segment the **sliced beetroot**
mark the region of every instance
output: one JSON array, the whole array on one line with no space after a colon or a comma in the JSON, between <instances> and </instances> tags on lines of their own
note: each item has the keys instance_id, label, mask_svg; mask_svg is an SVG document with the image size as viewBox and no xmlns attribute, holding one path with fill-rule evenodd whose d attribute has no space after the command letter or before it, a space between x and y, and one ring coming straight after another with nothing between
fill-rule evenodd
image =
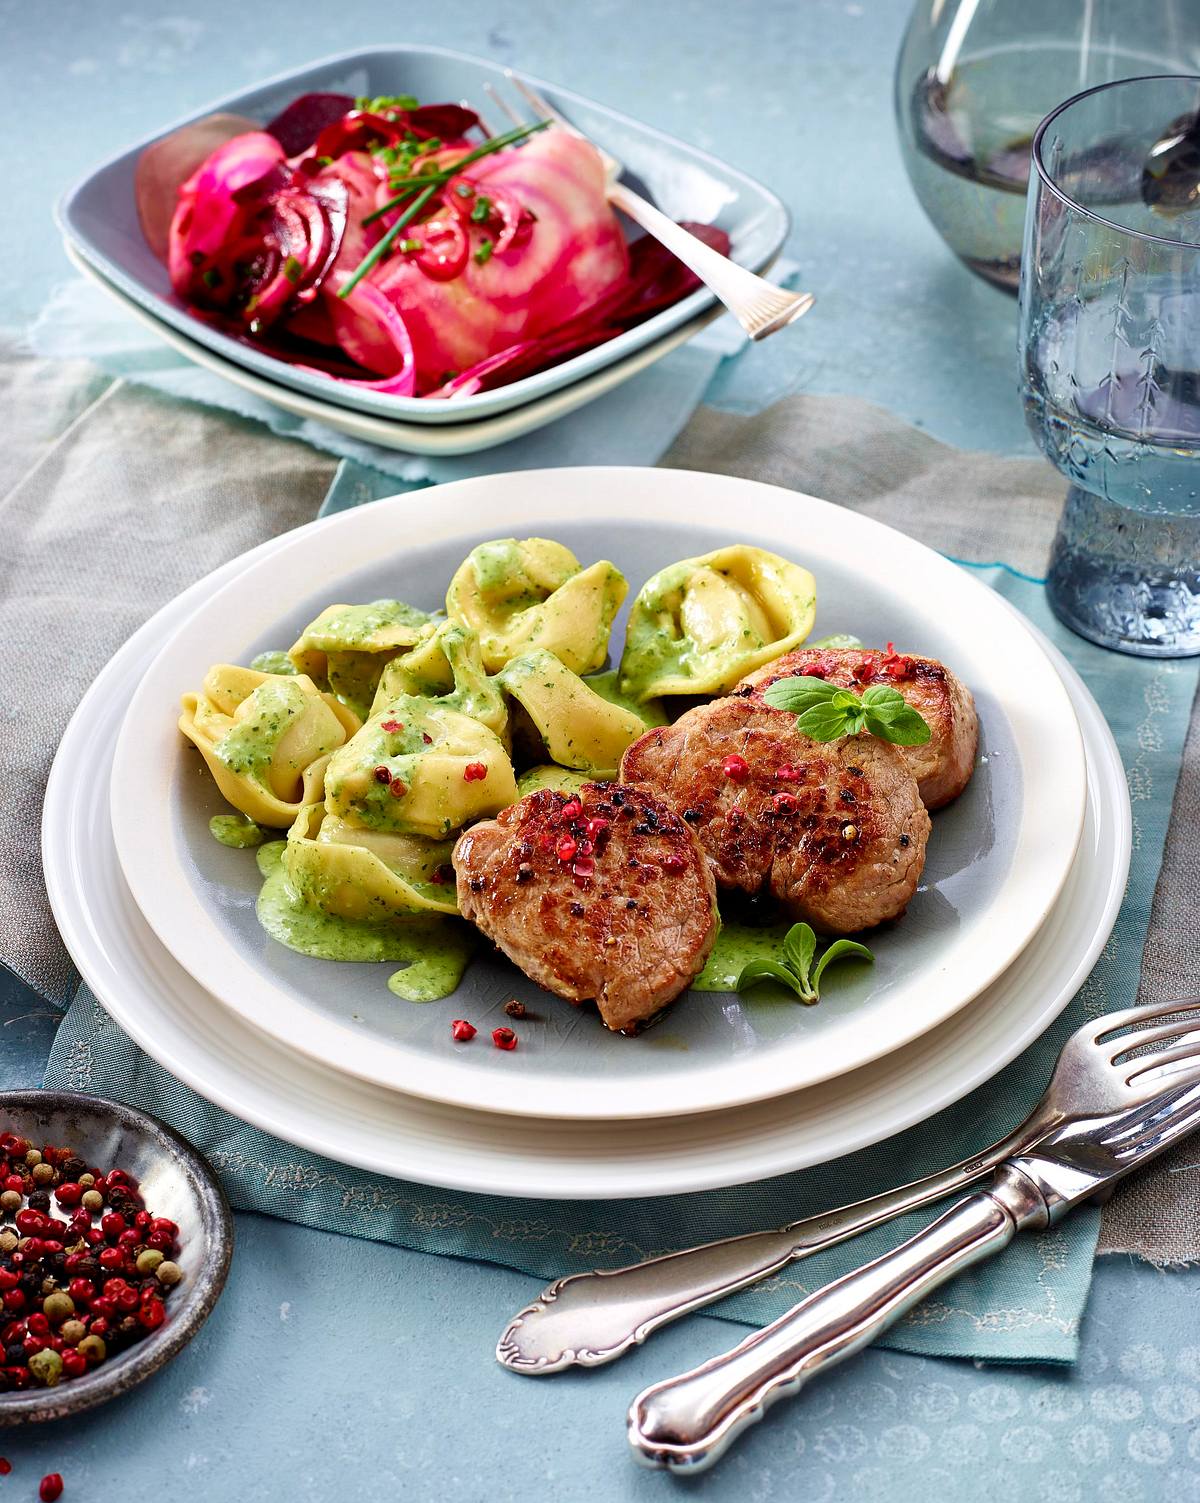
<instances>
[{"instance_id":1,"label":"sliced beetroot","mask_svg":"<svg viewBox=\"0 0 1200 1503\"><path fill-rule=\"evenodd\" d=\"M339 120L354 108L353 96L338 93L312 92L301 96L292 102L265 127L266 132L275 137L288 157L298 156L313 145L321 131Z\"/></svg>"},{"instance_id":2,"label":"sliced beetroot","mask_svg":"<svg viewBox=\"0 0 1200 1503\"><path fill-rule=\"evenodd\" d=\"M460 104L445 103L420 106L406 112L409 129L421 139L437 138L446 143L461 140L471 130L480 125L480 119L476 112Z\"/></svg>"},{"instance_id":3,"label":"sliced beetroot","mask_svg":"<svg viewBox=\"0 0 1200 1503\"><path fill-rule=\"evenodd\" d=\"M233 114L215 114L189 124L154 142L142 152L135 169L134 184L135 204L143 234L155 256L162 261L167 260L170 227L181 188L217 147L234 137L256 129L255 122Z\"/></svg>"}]
</instances>

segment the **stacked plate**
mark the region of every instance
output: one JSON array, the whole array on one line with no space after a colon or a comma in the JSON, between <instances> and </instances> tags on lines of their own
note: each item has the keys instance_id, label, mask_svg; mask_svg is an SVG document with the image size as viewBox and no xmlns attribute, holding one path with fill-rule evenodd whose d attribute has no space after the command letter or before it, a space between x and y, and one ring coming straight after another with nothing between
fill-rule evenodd
<instances>
[{"instance_id":1,"label":"stacked plate","mask_svg":"<svg viewBox=\"0 0 1200 1503\"><path fill-rule=\"evenodd\" d=\"M697 333L717 312L712 295L702 288L622 334L551 368L487 392L445 400L407 398L366 391L306 371L234 339L194 315L172 295L166 268L152 253L138 222L134 190L137 161L150 142L209 114L230 113L266 123L302 93L331 92L356 96L413 94L425 101L465 99L489 114L486 85L505 87L504 70L491 62L435 47L386 47L340 54L214 102L108 161L65 195L58 208L59 222L71 260L159 337L192 361L299 416L315 419L360 439L416 453L459 454L488 448L538 428L612 389L662 358ZM530 82L590 137L620 157L630 181L673 217L718 225L730 234L733 260L761 272L776 258L788 231L788 214L776 195L728 163L569 91L533 78Z\"/></svg>"},{"instance_id":2,"label":"stacked plate","mask_svg":"<svg viewBox=\"0 0 1200 1503\"><path fill-rule=\"evenodd\" d=\"M287 1140L361 1166L451 1187L542 1197L644 1196L747 1181L839 1156L923 1119L990 1076L1049 1024L1082 983L1114 924L1131 851L1128 798L1118 753L1098 708L1063 659L1011 607L957 566L882 525L805 496L734 478L665 471L583 469L489 476L379 503L312 524L262 546L193 587L145 626L103 670L66 732L47 793L43 851L53 910L79 968L110 1012L150 1055L209 1099ZM923 882L904 919L872 939L877 963L845 974L814 1009L760 995L689 994L640 1039L607 1035L595 1014L544 995L499 956L474 961L453 997L421 1005L398 1000L385 986L391 966L310 960L267 940L253 916L258 881L253 855L217 845L206 825L222 804L175 729L175 704L211 665L289 643L325 603L395 596L432 609L461 557L487 537L536 534L560 539L586 562L610 557L636 587L662 565L737 539L801 560L818 579L818 635L843 631L945 659L974 690L983 724L979 764L966 794L936 817ZM516 1052L494 1051L486 1039L513 995L530 1004ZM448 1021L465 1015L480 1029L472 1045L453 1044Z\"/></svg>"}]
</instances>

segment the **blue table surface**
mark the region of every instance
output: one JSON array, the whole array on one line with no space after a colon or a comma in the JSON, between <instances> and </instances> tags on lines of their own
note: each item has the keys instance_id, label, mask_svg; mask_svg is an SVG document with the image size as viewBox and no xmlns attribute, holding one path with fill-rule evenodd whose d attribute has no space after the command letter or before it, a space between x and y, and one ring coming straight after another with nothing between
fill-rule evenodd
<instances>
[{"instance_id":1,"label":"blue table surface","mask_svg":"<svg viewBox=\"0 0 1200 1503\"><path fill-rule=\"evenodd\" d=\"M383 41L437 43L487 55L574 86L726 156L776 187L795 216L790 248L820 306L798 333L754 351L755 368L724 395L761 401L795 391L856 391L958 445L1029 452L1013 383L1014 304L956 264L918 211L899 163L891 120L890 73L908 7L905 0L746 0L738 7L707 0L594 0L588 7L536 0L506 7L484 0L386 13L366 0L293 0L269 9L213 0L191 10L128 0L121 7L0 0L8 212L0 217L0 326L22 327L69 272L49 215L59 193L99 159L201 103L317 55ZM612 1369L536 1382L510 1377L490 1360L504 1316L529 1299L536 1281L502 1268L432 1257L242 1214L230 1285L202 1335L163 1373L130 1397L73 1423L0 1438L14 1469L4 1495L32 1499L44 1471L63 1473L67 1500L132 1498L553 1500L667 1498L678 1485L631 1466L622 1432L627 1401L644 1384L727 1346L737 1328L704 1316L668 1331ZM871 1350L754 1432L719 1469L690 1485L694 1495L734 1500L947 1498L1109 1503L1200 1500L1200 1274L1161 1272L1121 1259L1099 1265L1079 1367L1070 1373L950 1364ZM56 1017L20 987L0 984L0 1086L39 1083Z\"/></svg>"}]
</instances>

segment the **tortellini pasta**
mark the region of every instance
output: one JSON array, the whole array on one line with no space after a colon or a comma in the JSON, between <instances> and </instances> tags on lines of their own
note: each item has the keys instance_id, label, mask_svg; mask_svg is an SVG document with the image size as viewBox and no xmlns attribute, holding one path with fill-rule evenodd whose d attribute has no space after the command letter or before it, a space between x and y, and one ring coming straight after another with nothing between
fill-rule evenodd
<instances>
[{"instance_id":1,"label":"tortellini pasta","mask_svg":"<svg viewBox=\"0 0 1200 1503\"><path fill-rule=\"evenodd\" d=\"M605 659L612 622L629 588L623 575L609 562L601 561L583 570L576 556L565 546L543 538L503 539L481 544L472 551L452 578L446 597L446 614L479 632L483 663L489 673L498 672L510 659L536 648L551 651L574 673L583 674L600 667Z\"/></svg>"},{"instance_id":2,"label":"tortellini pasta","mask_svg":"<svg viewBox=\"0 0 1200 1503\"><path fill-rule=\"evenodd\" d=\"M497 812L515 800L516 784L512 763L500 738L488 727L466 715L421 698L400 696L367 722L357 734L331 757L325 772L326 809L361 829L439 838L469 822Z\"/></svg>"},{"instance_id":3,"label":"tortellini pasta","mask_svg":"<svg viewBox=\"0 0 1200 1503\"><path fill-rule=\"evenodd\" d=\"M475 719L503 738L507 730L507 707L496 682L488 677L483 666L478 633L457 621L446 621L423 643L385 665L370 713L379 715L394 699L404 696L424 698Z\"/></svg>"},{"instance_id":4,"label":"tortellini pasta","mask_svg":"<svg viewBox=\"0 0 1200 1503\"><path fill-rule=\"evenodd\" d=\"M497 676L498 683L526 710L551 759L561 766L585 771L597 776L615 776L623 751L646 730L646 724L637 714L599 695L549 651L537 650L512 659Z\"/></svg>"},{"instance_id":5,"label":"tortellini pasta","mask_svg":"<svg viewBox=\"0 0 1200 1503\"><path fill-rule=\"evenodd\" d=\"M667 566L645 584L633 605L620 667L620 689L640 700L665 695L726 693L746 673L800 645L810 633L815 615L815 581L809 571L761 548L740 544Z\"/></svg>"},{"instance_id":6,"label":"tortellini pasta","mask_svg":"<svg viewBox=\"0 0 1200 1503\"><path fill-rule=\"evenodd\" d=\"M302 809L290 830L283 858L288 880L299 898L330 915L358 922L379 922L409 913L457 913L453 873L447 869L453 841L431 841L410 835L363 829L329 813L319 804Z\"/></svg>"},{"instance_id":7,"label":"tortellini pasta","mask_svg":"<svg viewBox=\"0 0 1200 1503\"><path fill-rule=\"evenodd\" d=\"M529 793L543 789L552 789L569 794L577 792L593 779L593 774L568 769L552 764L543 764L529 768L520 775L517 782L518 797L522 798Z\"/></svg>"},{"instance_id":8,"label":"tortellini pasta","mask_svg":"<svg viewBox=\"0 0 1200 1503\"><path fill-rule=\"evenodd\" d=\"M359 605L338 604L327 607L304 631L288 653L298 671L328 685L330 691L364 720L369 713L379 679L386 663L433 633L435 623L429 614L398 600L385 599Z\"/></svg>"},{"instance_id":9,"label":"tortellini pasta","mask_svg":"<svg viewBox=\"0 0 1200 1503\"><path fill-rule=\"evenodd\" d=\"M359 727L358 717L331 696L320 692L310 677L273 675L234 665L218 664L208 671L200 693L183 695L179 728L200 750L222 794L235 808L259 824L275 827L290 826L302 806L321 797L322 777L330 753L343 746Z\"/></svg>"}]
</instances>

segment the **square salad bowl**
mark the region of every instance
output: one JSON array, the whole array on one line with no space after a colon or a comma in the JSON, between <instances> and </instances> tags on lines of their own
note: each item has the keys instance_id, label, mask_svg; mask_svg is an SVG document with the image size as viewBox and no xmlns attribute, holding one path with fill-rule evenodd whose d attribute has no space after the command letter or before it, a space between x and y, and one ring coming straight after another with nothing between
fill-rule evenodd
<instances>
[{"instance_id":1,"label":"square salad bowl","mask_svg":"<svg viewBox=\"0 0 1200 1503\"><path fill-rule=\"evenodd\" d=\"M425 101L462 100L493 114L484 85L504 86L505 68L492 62L435 46L395 46L346 51L215 101L143 139L100 166L65 194L57 206L58 224L69 246L110 284L154 318L236 366L315 399L382 418L422 424L462 423L489 417L549 395L658 344L664 354L676 341L664 339L713 306L715 297L703 287L611 339L551 367L489 391L446 398L407 397L363 390L309 371L232 338L189 310L172 292L166 268L144 239L135 204L134 181L138 159L148 145L182 126L217 112L230 112L266 124L296 97L309 92L338 92L358 97L410 93ZM627 178L673 218L716 224L730 234L732 260L761 272L776 258L789 230L789 216L780 199L751 177L699 149L568 90L527 75L531 83L578 128L625 164Z\"/></svg>"}]
</instances>

